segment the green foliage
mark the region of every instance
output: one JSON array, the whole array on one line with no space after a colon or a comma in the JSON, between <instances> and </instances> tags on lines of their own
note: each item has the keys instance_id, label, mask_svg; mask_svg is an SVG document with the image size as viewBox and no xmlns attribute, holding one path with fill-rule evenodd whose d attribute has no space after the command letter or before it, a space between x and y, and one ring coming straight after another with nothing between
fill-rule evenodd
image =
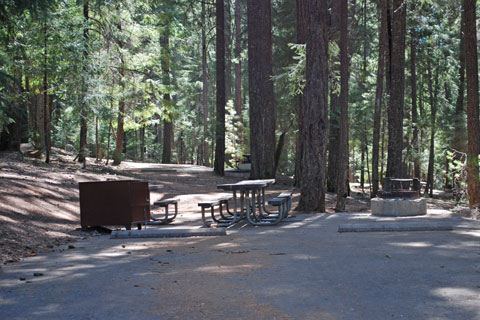
<instances>
[{"instance_id":1,"label":"green foliage","mask_svg":"<svg viewBox=\"0 0 480 320\"><path fill-rule=\"evenodd\" d=\"M207 2L205 27L201 25L201 1L179 0L157 1L111 0L89 1L90 19L86 22L83 15L83 1L72 0L58 1L20 1L0 0L0 127L2 133L17 119L11 105L20 105L24 112L32 98L43 93L43 78L46 71L48 78L47 94L53 99L52 144L74 151L79 147L80 117L87 118L89 153L94 156L96 139L105 156L109 149L111 158L115 144L112 131L116 132L119 102L125 102L124 118L127 141L127 158L140 158L141 144L145 141L147 162L159 160L163 147L161 138L163 121L174 121L174 157L179 160L196 161L202 143L206 140L211 146L215 121L215 27L214 7ZM436 83L437 129L435 137L436 153L436 172L441 175L444 169L444 149L453 144L455 135L466 131L465 114L456 115L455 108L459 90L458 69L461 2L452 0L421 0L416 2L416 10L408 10L406 43L408 47L414 32L417 45L417 104L419 109L418 130L422 139L419 152L410 147L414 128L410 119L412 110L409 63L410 53L407 47L404 134L406 165L419 158L425 173L428 163L428 135L431 124L429 118L432 108L429 97L427 70L430 62ZM360 168L361 141L367 141L367 150L371 153L376 76L378 61L378 9L375 1L356 2L349 5L349 103L351 168ZM272 4L273 40L273 77L277 110L277 134L288 132L286 143L279 167L282 173L293 173L295 158L295 147L297 95L303 92L305 85L306 46L295 43L295 1L273 0ZM249 124L246 38L241 53L243 88L242 120L238 119L230 99L226 109L226 152L231 160L249 151ZM202 26L206 30L207 42L208 103L207 138L204 133L201 33ZM331 38L328 47L330 93L339 93L339 47ZM452 169L458 171L462 165L457 158L448 155ZM382 118L387 117L388 94L384 93ZM39 143L39 133L30 128L30 140ZM242 37L246 34L245 6L243 2ZM169 50L161 43L161 36L169 35ZM162 69L162 61L169 65L169 76ZM240 145L237 136L241 127L243 140ZM234 17L232 0L230 16ZM88 39L83 36L88 27ZM384 127L382 133L388 134L388 129ZM233 98L230 91L226 99ZM98 118L98 135L95 127ZM230 26L233 35L233 19ZM232 57L230 63L238 62ZM364 2L366 17L364 21Z\"/></svg>"},{"instance_id":2,"label":"green foliage","mask_svg":"<svg viewBox=\"0 0 480 320\"><path fill-rule=\"evenodd\" d=\"M302 93L304 89L306 80L305 72L306 62L306 48L304 44L300 44L288 43L288 47L294 51L294 55L293 57L294 63L293 63L283 68L284 72L277 75L273 77L274 81L284 83L290 95L294 96Z\"/></svg>"}]
</instances>

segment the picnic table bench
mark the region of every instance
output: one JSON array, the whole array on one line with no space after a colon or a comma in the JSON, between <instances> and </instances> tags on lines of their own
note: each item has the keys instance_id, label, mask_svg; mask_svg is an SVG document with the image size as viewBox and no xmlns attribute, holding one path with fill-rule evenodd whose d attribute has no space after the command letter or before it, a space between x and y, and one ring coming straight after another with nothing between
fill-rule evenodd
<instances>
[{"instance_id":1,"label":"picnic table bench","mask_svg":"<svg viewBox=\"0 0 480 320\"><path fill-rule=\"evenodd\" d=\"M211 201L207 201L198 203L198 206L201 207L202 216L202 220L205 226L209 227L216 226L221 227L225 227L231 225L234 221L233 214L230 210L228 201L232 199L232 196L225 196ZM213 222L208 221L206 215L206 209L210 209L211 218ZM215 217L215 207L218 207L219 211L220 218ZM229 216L225 216L223 209L225 206L226 212Z\"/></svg>"},{"instance_id":2,"label":"picnic table bench","mask_svg":"<svg viewBox=\"0 0 480 320\"><path fill-rule=\"evenodd\" d=\"M244 180L236 183L220 184L216 188L232 192L233 206L233 211L231 219L225 219L221 222L228 226L246 217L249 223L256 226L273 225L278 223L288 216L288 213L291 207L291 192L282 193L273 199L269 200L268 204L278 207L277 211L269 211L266 206L265 189L272 184L275 183L275 179L260 179L258 180ZM239 197L237 195L238 191Z\"/></svg>"},{"instance_id":3,"label":"picnic table bench","mask_svg":"<svg viewBox=\"0 0 480 320\"><path fill-rule=\"evenodd\" d=\"M177 198L173 198L171 199L166 199L155 201L153 205L155 207L159 207L164 209L164 214L163 218L157 218L153 216L151 212L150 213L150 219L153 221L148 221L147 224L150 225L168 224L172 222L176 217L178 213L178 202L181 200ZM169 216L169 206L170 206L173 205L174 207L174 212L173 216Z\"/></svg>"}]
</instances>

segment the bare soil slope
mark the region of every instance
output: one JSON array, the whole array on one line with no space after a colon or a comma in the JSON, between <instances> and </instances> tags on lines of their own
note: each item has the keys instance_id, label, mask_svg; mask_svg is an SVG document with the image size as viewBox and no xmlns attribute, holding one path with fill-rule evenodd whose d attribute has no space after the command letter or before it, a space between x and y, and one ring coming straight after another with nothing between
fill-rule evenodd
<instances>
[{"instance_id":1,"label":"bare soil slope","mask_svg":"<svg viewBox=\"0 0 480 320\"><path fill-rule=\"evenodd\" d=\"M75 156L55 148L50 165L40 160L24 157L18 153L0 152L0 264L18 261L24 257L47 251L66 250L74 245L68 243L80 238L96 235L96 232L81 232L79 202L78 183L84 181L95 181L125 179L132 178L145 180L152 184L158 184L159 188L151 192L151 202L164 198L181 197L180 212L196 219L195 213L199 213L197 203L204 199L216 196L219 192L215 186L220 183L239 181L242 177L217 177L207 168L192 166L175 166L128 162L124 162L118 167L105 166L104 163L96 164L90 158L86 169L73 161ZM358 189L354 189L347 202L347 211L351 212L368 211L370 206L368 196L362 194ZM273 195L280 191L292 190L292 180L281 176L269 192ZM453 207L452 201L438 199L432 206L439 205L444 208ZM335 196L327 193L327 210L333 211ZM294 195L294 201L298 199L298 191ZM199 215L197 223L201 224ZM181 214L178 223L182 221Z\"/></svg>"}]
</instances>

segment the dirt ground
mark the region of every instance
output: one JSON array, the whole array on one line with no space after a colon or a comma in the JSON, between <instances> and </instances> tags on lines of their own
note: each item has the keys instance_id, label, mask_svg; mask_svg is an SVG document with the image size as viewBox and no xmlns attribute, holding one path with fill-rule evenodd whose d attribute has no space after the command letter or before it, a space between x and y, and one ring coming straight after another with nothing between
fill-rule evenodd
<instances>
[{"instance_id":1,"label":"dirt ground","mask_svg":"<svg viewBox=\"0 0 480 320\"><path fill-rule=\"evenodd\" d=\"M45 252L67 250L74 247L73 241L96 235L98 231L84 232L80 231L80 217L78 183L86 181L97 181L127 179L141 179L160 186L151 192L151 201L173 197L180 197L179 211L183 213L200 213L197 204L200 200L215 196L220 193L215 186L220 183L235 182L244 178L231 176L217 177L209 170L201 170L197 167L185 166L185 170L174 170L164 164L160 170L158 166L125 161L118 167L106 166L102 163L95 163L94 159L88 159L88 166L83 170L82 165L74 162L74 155L54 148L50 164L46 164L41 160L30 158L17 152L0 152L0 265L19 261L23 258ZM370 207L368 193L363 194L356 186L352 186L352 196L347 199L347 212L368 212ZM429 200L429 206L452 210L468 215L469 211L462 207L455 207L449 195L437 192L437 197ZM277 177L277 182L269 191L272 195L285 190L293 190L293 180L287 177ZM335 195L330 193L326 195L327 211L332 211L335 204ZM294 208L299 195L298 190L294 190Z\"/></svg>"}]
</instances>

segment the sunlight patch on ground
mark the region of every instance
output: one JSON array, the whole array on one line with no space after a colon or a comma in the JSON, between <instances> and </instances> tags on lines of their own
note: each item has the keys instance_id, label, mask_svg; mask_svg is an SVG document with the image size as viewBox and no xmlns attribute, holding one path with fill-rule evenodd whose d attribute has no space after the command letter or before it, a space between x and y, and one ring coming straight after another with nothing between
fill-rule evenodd
<instances>
[{"instance_id":1,"label":"sunlight patch on ground","mask_svg":"<svg viewBox=\"0 0 480 320\"><path fill-rule=\"evenodd\" d=\"M25 215L29 215L29 213L27 210L18 208L19 204L17 199L15 197L15 200L11 200L10 199L11 203L16 203L16 205L15 206L7 204L6 202L7 202L9 197L5 197L5 202L0 205L0 208L2 208L2 210L20 214Z\"/></svg>"},{"instance_id":2,"label":"sunlight patch on ground","mask_svg":"<svg viewBox=\"0 0 480 320\"><path fill-rule=\"evenodd\" d=\"M427 211L427 215L441 215L450 214L452 213L448 210L442 209L436 209L428 208Z\"/></svg>"},{"instance_id":3,"label":"sunlight patch on ground","mask_svg":"<svg viewBox=\"0 0 480 320\"><path fill-rule=\"evenodd\" d=\"M79 270L90 269L98 267L97 265L91 264L75 264L77 265L72 265L68 266L58 269L58 274L67 274L67 272L70 272Z\"/></svg>"},{"instance_id":4,"label":"sunlight patch on ground","mask_svg":"<svg viewBox=\"0 0 480 320\"><path fill-rule=\"evenodd\" d=\"M432 245L432 243L426 242L409 242L405 243L395 242L390 242L392 243L387 243L392 246L403 247L420 248L431 247Z\"/></svg>"},{"instance_id":5,"label":"sunlight patch on ground","mask_svg":"<svg viewBox=\"0 0 480 320\"><path fill-rule=\"evenodd\" d=\"M215 247L220 248L235 248L239 246L239 244L234 243L230 242L227 242L223 243L219 243L215 245Z\"/></svg>"},{"instance_id":6,"label":"sunlight patch on ground","mask_svg":"<svg viewBox=\"0 0 480 320\"><path fill-rule=\"evenodd\" d=\"M46 231L46 234L50 237L64 237L69 236L68 233L64 232L52 231Z\"/></svg>"},{"instance_id":7,"label":"sunlight patch on ground","mask_svg":"<svg viewBox=\"0 0 480 320\"><path fill-rule=\"evenodd\" d=\"M456 287L446 287L432 290L433 295L446 301L447 304L453 305L458 308L462 308L476 314L476 317L471 319L476 319L480 318L480 313L478 308L478 304L480 300L480 289L476 289Z\"/></svg>"},{"instance_id":8,"label":"sunlight patch on ground","mask_svg":"<svg viewBox=\"0 0 480 320\"><path fill-rule=\"evenodd\" d=\"M480 238L480 230L457 230L453 232L461 235L473 236L474 237Z\"/></svg>"},{"instance_id":9,"label":"sunlight patch on ground","mask_svg":"<svg viewBox=\"0 0 480 320\"><path fill-rule=\"evenodd\" d=\"M280 226L280 229L290 229L299 228L311 225L313 223L317 220L321 218L325 217L326 214L322 213L323 214L298 214L294 213L294 217L288 217L294 219L301 219L301 221L288 222L288 220L286 220L286 224ZM327 219L330 217L328 216L325 218Z\"/></svg>"},{"instance_id":10,"label":"sunlight patch on ground","mask_svg":"<svg viewBox=\"0 0 480 320\"><path fill-rule=\"evenodd\" d=\"M462 241L454 244L450 244L437 246L438 248L445 249L454 249L452 250L459 249L463 249L468 247L471 248L476 248L474 247L480 248L480 242L476 241Z\"/></svg>"},{"instance_id":11,"label":"sunlight patch on ground","mask_svg":"<svg viewBox=\"0 0 480 320\"><path fill-rule=\"evenodd\" d=\"M53 313L59 311L59 310L62 306L59 304L49 304L44 306L37 311L32 314L37 315L39 315L37 316Z\"/></svg>"},{"instance_id":12,"label":"sunlight patch on ground","mask_svg":"<svg viewBox=\"0 0 480 320\"><path fill-rule=\"evenodd\" d=\"M258 269L262 267L260 264L241 264L243 265L229 266L208 266L200 267L195 269L196 272L203 272L217 274L228 274L232 273L232 274L243 271L254 269Z\"/></svg>"},{"instance_id":13,"label":"sunlight patch on ground","mask_svg":"<svg viewBox=\"0 0 480 320\"><path fill-rule=\"evenodd\" d=\"M0 217L0 221L8 223L16 223L16 221L12 219L2 215Z\"/></svg>"},{"instance_id":14,"label":"sunlight patch on ground","mask_svg":"<svg viewBox=\"0 0 480 320\"><path fill-rule=\"evenodd\" d=\"M319 259L319 257L318 256L314 256L306 254L295 254L291 256L293 259L300 260L306 260Z\"/></svg>"}]
</instances>

